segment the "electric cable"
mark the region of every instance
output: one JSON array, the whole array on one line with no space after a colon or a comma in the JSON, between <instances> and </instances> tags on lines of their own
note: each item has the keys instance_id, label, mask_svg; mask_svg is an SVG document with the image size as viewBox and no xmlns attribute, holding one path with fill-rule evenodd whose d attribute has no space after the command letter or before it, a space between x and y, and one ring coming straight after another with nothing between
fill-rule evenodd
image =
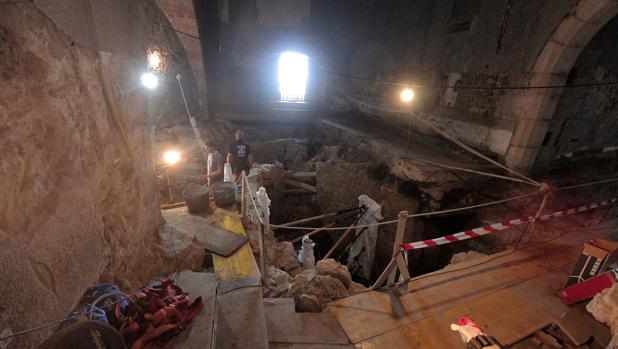
<instances>
[{"instance_id":1,"label":"electric cable","mask_svg":"<svg viewBox=\"0 0 618 349\"><path fill-rule=\"evenodd\" d=\"M97 309L92 309L88 311L83 313L70 316L62 319L28 329L16 332L6 336L0 338L0 342L19 336L27 334L47 328L56 325L61 324L64 322L76 319L84 316L88 316ZM123 297L111 303L104 305L98 308L105 308L110 307L124 300L134 297L135 296L126 296L128 297Z\"/></svg>"}]
</instances>

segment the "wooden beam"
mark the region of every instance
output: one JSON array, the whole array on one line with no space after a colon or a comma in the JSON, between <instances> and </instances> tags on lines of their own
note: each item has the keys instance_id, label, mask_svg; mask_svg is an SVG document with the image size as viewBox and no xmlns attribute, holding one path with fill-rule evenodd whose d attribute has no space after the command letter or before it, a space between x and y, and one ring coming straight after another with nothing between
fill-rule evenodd
<instances>
[{"instance_id":1,"label":"wooden beam","mask_svg":"<svg viewBox=\"0 0 618 349\"><path fill-rule=\"evenodd\" d=\"M316 187L315 186L300 182L295 180L289 179L285 179L283 182L287 185L293 187L307 190L312 192L317 193Z\"/></svg>"},{"instance_id":2,"label":"wooden beam","mask_svg":"<svg viewBox=\"0 0 618 349\"><path fill-rule=\"evenodd\" d=\"M350 226L341 236L337 241L331 248L323 258L323 259L327 259L328 258L333 254L336 249L344 240L351 232L355 230L356 229L351 227L353 226Z\"/></svg>"},{"instance_id":3,"label":"wooden beam","mask_svg":"<svg viewBox=\"0 0 618 349\"><path fill-rule=\"evenodd\" d=\"M288 189L284 191L284 195L316 195L316 193L315 192L311 192L304 189Z\"/></svg>"},{"instance_id":4,"label":"wooden beam","mask_svg":"<svg viewBox=\"0 0 618 349\"><path fill-rule=\"evenodd\" d=\"M330 213L317 216L310 217L286 223L281 225L283 227L288 227L295 226L300 224L307 223L326 218L334 217L338 214L336 212L334 213Z\"/></svg>"},{"instance_id":5,"label":"wooden beam","mask_svg":"<svg viewBox=\"0 0 618 349\"><path fill-rule=\"evenodd\" d=\"M401 246L400 246L403 242L404 235L407 221L408 211L400 211L398 218L398 223L393 248L393 253L392 255L394 259L399 253L400 255ZM396 276L396 272L394 270L388 277L388 285L393 284L395 281ZM401 275L404 276L406 275Z\"/></svg>"},{"instance_id":6,"label":"wooden beam","mask_svg":"<svg viewBox=\"0 0 618 349\"><path fill-rule=\"evenodd\" d=\"M317 174L316 172L294 172L290 174L292 178L315 178Z\"/></svg>"},{"instance_id":7,"label":"wooden beam","mask_svg":"<svg viewBox=\"0 0 618 349\"><path fill-rule=\"evenodd\" d=\"M314 235L320 232L324 231L325 228L329 228L334 226L335 224L336 223L332 223L320 228L316 229L306 234L304 234L301 236L290 241L292 244L296 243L300 241L305 237L303 236L307 236L309 237Z\"/></svg>"},{"instance_id":8,"label":"wooden beam","mask_svg":"<svg viewBox=\"0 0 618 349\"><path fill-rule=\"evenodd\" d=\"M160 209L165 210L181 207L185 206L186 204L186 202L184 201L182 202L181 202L170 204L165 204L160 206Z\"/></svg>"}]
</instances>

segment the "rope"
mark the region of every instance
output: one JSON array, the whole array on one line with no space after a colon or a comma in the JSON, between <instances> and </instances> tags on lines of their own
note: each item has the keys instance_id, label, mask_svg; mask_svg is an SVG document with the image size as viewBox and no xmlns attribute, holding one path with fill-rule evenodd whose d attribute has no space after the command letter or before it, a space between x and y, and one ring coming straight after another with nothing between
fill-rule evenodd
<instances>
[{"instance_id":1,"label":"rope","mask_svg":"<svg viewBox=\"0 0 618 349\"><path fill-rule=\"evenodd\" d=\"M530 221L526 227L522 232L516 244L515 249L516 251L519 247L522 241L524 236L528 234L528 232L532 232L535 226L536 222L540 216L542 211L545 207L548 198L550 194L548 191L544 196L535 215L533 220Z\"/></svg>"},{"instance_id":2,"label":"rope","mask_svg":"<svg viewBox=\"0 0 618 349\"><path fill-rule=\"evenodd\" d=\"M421 213L413 214L408 215L407 218L421 217L437 215L448 213L462 211L482 207L499 204L506 202L522 199L528 197L534 196L540 194L537 192L533 192L535 193L531 193L510 198L481 204L445 210ZM397 223L399 219L365 225L361 225L345 227L337 227L327 228L325 227L321 230L345 230L351 228L366 228L374 226L378 226ZM275 225L271 224L271 227L278 228L293 230L315 230L317 227L291 227L279 225Z\"/></svg>"},{"instance_id":3,"label":"rope","mask_svg":"<svg viewBox=\"0 0 618 349\"><path fill-rule=\"evenodd\" d=\"M618 181L618 178L610 178L612 179L600 180L598 181L581 184L563 187L557 188L556 191L563 190L571 189L589 186L600 184L609 183Z\"/></svg>"},{"instance_id":4,"label":"rope","mask_svg":"<svg viewBox=\"0 0 618 349\"><path fill-rule=\"evenodd\" d=\"M431 165L438 167L455 170L487 176L511 181L516 182L528 184L536 186L528 181L521 179L496 174L487 172L469 169L455 166L438 163L424 159L407 157L402 157L402 159L406 159L410 160L419 161Z\"/></svg>"},{"instance_id":5,"label":"rope","mask_svg":"<svg viewBox=\"0 0 618 349\"><path fill-rule=\"evenodd\" d=\"M433 130L440 135L473 154L513 174L532 184L540 187L542 184L506 166L486 156L453 137L448 134L428 121L418 114L414 113L409 113L413 116L423 124Z\"/></svg>"},{"instance_id":6,"label":"rope","mask_svg":"<svg viewBox=\"0 0 618 349\"><path fill-rule=\"evenodd\" d=\"M245 182L247 190L246 193L250 198L257 216L258 220L261 225L264 225L261 215L257 208L257 206L254 200L253 195L251 195L251 189L245 172L244 170L241 174ZM270 226L273 227L272 223Z\"/></svg>"},{"instance_id":7,"label":"rope","mask_svg":"<svg viewBox=\"0 0 618 349\"><path fill-rule=\"evenodd\" d=\"M494 201L486 203L469 206L439 211L428 212L424 213L413 214L406 216L409 218L430 216L456 212L477 208L495 205L511 201L518 200L529 197L534 196L540 194L537 192L522 195L510 198Z\"/></svg>"}]
</instances>

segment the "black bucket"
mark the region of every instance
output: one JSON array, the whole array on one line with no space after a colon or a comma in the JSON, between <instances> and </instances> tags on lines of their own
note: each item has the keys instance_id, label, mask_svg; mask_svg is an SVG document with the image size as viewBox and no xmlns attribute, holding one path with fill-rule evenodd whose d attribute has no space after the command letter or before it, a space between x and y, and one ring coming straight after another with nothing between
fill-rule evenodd
<instances>
[{"instance_id":1,"label":"black bucket","mask_svg":"<svg viewBox=\"0 0 618 349\"><path fill-rule=\"evenodd\" d=\"M215 203L218 207L223 208L232 206L235 202L235 186L233 183L225 182L217 182L212 185L212 192L214 199Z\"/></svg>"},{"instance_id":2,"label":"black bucket","mask_svg":"<svg viewBox=\"0 0 618 349\"><path fill-rule=\"evenodd\" d=\"M182 195L184 198L188 208L190 212L195 213L204 212L208 210L209 204L209 187L206 185L199 185L192 183L183 190Z\"/></svg>"}]
</instances>

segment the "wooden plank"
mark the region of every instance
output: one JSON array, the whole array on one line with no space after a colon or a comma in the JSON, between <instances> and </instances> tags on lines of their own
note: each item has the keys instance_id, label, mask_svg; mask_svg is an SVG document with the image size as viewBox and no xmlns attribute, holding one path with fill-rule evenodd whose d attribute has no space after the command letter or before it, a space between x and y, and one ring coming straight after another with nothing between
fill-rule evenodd
<instances>
[{"instance_id":1,"label":"wooden plank","mask_svg":"<svg viewBox=\"0 0 618 349\"><path fill-rule=\"evenodd\" d=\"M317 193L316 187L302 182L290 179L284 179L283 181L286 185L297 188L304 189L311 192L316 193Z\"/></svg>"},{"instance_id":2,"label":"wooden plank","mask_svg":"<svg viewBox=\"0 0 618 349\"><path fill-rule=\"evenodd\" d=\"M410 325L400 327L388 332L370 339L361 342L356 345L357 349L399 348L416 349L427 349L431 348L440 349L462 348L466 347L462 342L458 333L450 330L450 323L439 316L432 316Z\"/></svg>"},{"instance_id":3,"label":"wooden plank","mask_svg":"<svg viewBox=\"0 0 618 349\"><path fill-rule=\"evenodd\" d=\"M209 220L203 217L190 214L187 210L181 209L171 209L169 210L162 210L161 214L168 224L172 225L176 229L181 231L185 234L194 236L200 244L204 245L206 249L222 256L229 256L243 245L247 243L249 239L246 235L240 235L233 232L222 229L211 224Z\"/></svg>"},{"instance_id":4,"label":"wooden plank","mask_svg":"<svg viewBox=\"0 0 618 349\"><path fill-rule=\"evenodd\" d=\"M214 268L221 281L233 279L250 278L262 278L252 251L249 244L245 244L233 254L227 258L213 255ZM220 227L240 235L247 236L238 213L217 209L213 215Z\"/></svg>"},{"instance_id":5,"label":"wooden plank","mask_svg":"<svg viewBox=\"0 0 618 349\"><path fill-rule=\"evenodd\" d=\"M174 341L174 348L181 349L205 349L214 348L214 321L216 312L217 276L212 273L200 273L186 270L179 273L176 277L175 282L186 292L188 292L191 299L202 297L202 301L204 305L204 309Z\"/></svg>"},{"instance_id":6,"label":"wooden plank","mask_svg":"<svg viewBox=\"0 0 618 349\"><path fill-rule=\"evenodd\" d=\"M408 212L406 211L400 211L398 217L398 222L395 239L394 238L393 252L392 256L394 259L401 249L400 245L403 243L403 239L405 232L406 225ZM397 273L393 270L388 277L387 285L393 284Z\"/></svg>"},{"instance_id":7,"label":"wooden plank","mask_svg":"<svg viewBox=\"0 0 618 349\"><path fill-rule=\"evenodd\" d=\"M306 218L286 223L281 225L281 226L286 227L296 226L300 224L312 222L326 218L330 218L334 217L338 214L336 213L327 213L329 214L324 214L316 216Z\"/></svg>"},{"instance_id":8,"label":"wooden plank","mask_svg":"<svg viewBox=\"0 0 618 349\"><path fill-rule=\"evenodd\" d=\"M339 325L332 313L327 309L320 313L296 313L294 301L292 298L275 298L264 300L264 308L268 333L269 343L293 343L316 344L350 344L349 340Z\"/></svg>"},{"instance_id":9,"label":"wooden plank","mask_svg":"<svg viewBox=\"0 0 618 349\"><path fill-rule=\"evenodd\" d=\"M316 172L293 172L292 174L291 172L291 177L296 178L314 178L318 175L317 174Z\"/></svg>"},{"instance_id":10,"label":"wooden plank","mask_svg":"<svg viewBox=\"0 0 618 349\"><path fill-rule=\"evenodd\" d=\"M351 227L345 230L345 231L341 236L335 243L328 252L324 255L323 259L327 259L328 258L333 254L336 249L345 239L347 237L356 229Z\"/></svg>"}]
</instances>

